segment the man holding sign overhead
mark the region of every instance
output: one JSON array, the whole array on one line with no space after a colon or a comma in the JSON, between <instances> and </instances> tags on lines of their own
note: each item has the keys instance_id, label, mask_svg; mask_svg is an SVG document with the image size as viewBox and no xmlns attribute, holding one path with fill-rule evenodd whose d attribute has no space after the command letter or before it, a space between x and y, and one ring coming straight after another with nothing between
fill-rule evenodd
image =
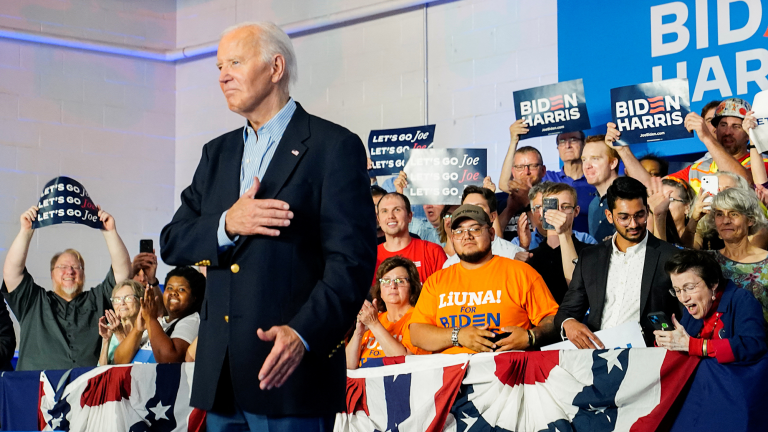
<instances>
[{"instance_id":1,"label":"man holding sign overhead","mask_svg":"<svg viewBox=\"0 0 768 432\"><path fill-rule=\"evenodd\" d=\"M26 269L26 259L34 232L33 224L38 218L38 206L33 206L20 216L21 229L9 249L3 269L2 293L20 323L21 333L17 370L70 369L74 367L96 366L101 348L101 339L98 333L98 321L106 309L111 309L111 294L115 283L129 278L131 273L131 261L127 250L116 230L114 218L102 210L98 209L98 218L103 224L102 230L111 259L112 266L103 282L87 291L83 291L85 280L84 258L75 249L69 249L55 255L51 260L50 267L53 291L49 291L38 285Z\"/></svg>"}]
</instances>

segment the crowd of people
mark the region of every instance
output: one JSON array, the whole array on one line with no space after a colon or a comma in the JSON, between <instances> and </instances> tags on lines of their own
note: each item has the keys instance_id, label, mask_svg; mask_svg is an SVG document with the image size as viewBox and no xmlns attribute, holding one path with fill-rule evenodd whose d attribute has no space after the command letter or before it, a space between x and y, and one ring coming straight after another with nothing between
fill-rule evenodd
<instances>
[{"instance_id":1,"label":"crowd of people","mask_svg":"<svg viewBox=\"0 0 768 432\"><path fill-rule=\"evenodd\" d=\"M509 126L511 142L501 170L499 194L491 178L486 178L482 187L467 186L460 204L412 206L403 191L409 183L405 172L379 186L373 177L371 190L380 229L376 279L372 290L373 302L365 302L347 345L348 369L380 365L379 357L409 354L500 351L514 349L532 349L566 338L579 348L605 348L595 332L630 322L640 323L646 344L717 358L719 362L752 361L765 354L768 316L767 160L749 143L748 130L757 124L748 102L735 98L707 103L701 114L693 113L686 117L685 126L696 132L709 151L702 159L670 175L668 160L652 154L636 158L631 147L616 145L621 133L609 122L606 135L587 136L582 132L562 133L555 139L562 164L561 171L548 171L537 148L517 145L529 130L521 120ZM660 316L666 316L669 331L660 331L649 315ZM714 175L718 190L702 190L702 178ZM381 292L391 293L398 305L382 300ZM556 206L544 207L544 200L555 198ZM418 282L407 274L415 268ZM418 209L425 218L416 224ZM373 319L372 311L379 311L379 322Z\"/></svg>"},{"instance_id":2,"label":"crowd of people","mask_svg":"<svg viewBox=\"0 0 768 432\"><path fill-rule=\"evenodd\" d=\"M529 130L520 119L510 126L510 145L496 186L492 179L464 188L460 205L412 205L402 192L409 182L404 171L379 185L365 173L365 148L358 137L342 127L309 114L289 94L289 84L296 79L296 59L289 36L273 23L248 23L225 30L218 47L219 82L230 109L247 120L244 126L206 143L191 185L182 192L181 205L160 236L163 261L178 266L167 274L161 291L157 274L157 255L145 251L131 260L111 214L98 209L111 264L103 281L84 291L85 259L73 248L54 255L50 262L51 291L44 289L25 268L38 207L32 207L21 215L19 233L10 245L3 268L2 295L20 324L18 370L66 369L109 364L197 361L190 404L207 411L208 430L267 430L274 423L287 430L332 430L334 414L343 409L345 370L380 365L384 357L438 353L469 353L535 349L566 338L578 348L607 348L595 333L627 323L639 323L646 344L726 362L752 362L765 355L768 314L768 189L767 161L749 142L747 131L758 125L748 103L735 98L709 103L701 114L690 113L684 121L709 150L702 159L673 174L666 160L649 154L637 159L630 147L616 145L621 133L609 122L605 135L587 136L581 131L559 134L555 140L563 168L548 171L537 148L517 145ZM10 370L16 339L8 309L0 306L0 367Z\"/></svg>"},{"instance_id":3,"label":"crowd of people","mask_svg":"<svg viewBox=\"0 0 768 432\"><path fill-rule=\"evenodd\" d=\"M630 148L614 144L621 134L609 123L607 135L586 137L582 132L560 134L555 141L563 163L561 171L547 171L538 149L516 145L528 130L520 120L510 126L511 143L499 181L504 192L498 193L490 177L480 186L466 186L459 205L413 206L402 192L408 183L404 171L381 187L372 177L371 195L376 209L379 243L372 289L345 341L348 369L380 365L383 357L416 354L499 351L536 348L561 339L571 340L578 348L605 348L594 332L637 321L649 346L655 345L730 362L755 360L766 351L765 325L768 320L768 202L766 166L748 143L747 129L756 126L745 101L730 99L708 104L701 115L690 114L685 123L699 134L712 155L669 175L668 162L654 154L637 159ZM143 252L131 261L111 216L101 209L99 216L112 264L102 283L83 291L85 261L79 252L70 248L51 258L52 292L42 288L26 270L25 262L38 209L34 206L20 216L21 229L10 248L4 267L2 292L21 329L17 370L57 369L112 364L194 361L206 281L203 267L178 267L167 273L162 292L156 275L157 255ZM16 341L8 309L0 308L0 364L9 371ZM659 311L671 319L675 331L659 332L647 315ZM701 191L702 173L718 177L718 191ZM557 206L544 209L543 200L555 198ZM625 175L620 175L620 162L624 163Z\"/></svg>"}]
</instances>

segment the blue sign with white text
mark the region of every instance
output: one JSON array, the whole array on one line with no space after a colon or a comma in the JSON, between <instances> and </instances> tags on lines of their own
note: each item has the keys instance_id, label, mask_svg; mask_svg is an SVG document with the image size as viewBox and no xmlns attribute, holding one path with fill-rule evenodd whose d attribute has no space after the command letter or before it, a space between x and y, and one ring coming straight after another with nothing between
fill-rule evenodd
<instances>
[{"instance_id":1,"label":"blue sign with white text","mask_svg":"<svg viewBox=\"0 0 768 432\"><path fill-rule=\"evenodd\" d=\"M686 79L673 79L657 82L647 83L611 89L611 105L613 121L621 135L618 144L623 145L643 143L666 140L672 140L691 137L691 133L685 128L684 123L685 116L690 112L688 97L688 84Z\"/></svg>"},{"instance_id":2,"label":"blue sign with white text","mask_svg":"<svg viewBox=\"0 0 768 432\"><path fill-rule=\"evenodd\" d=\"M558 77L560 81L582 78L593 126L602 125L611 120L610 89L634 84L676 78L688 78L691 110L698 112L710 101L736 97L751 101L760 90L768 90L768 18L768 4L759 0L659 0L633 1L591 0L587 3L569 0L558 0ZM695 137L669 144L665 142L637 145L664 156L706 151L704 145ZM589 32L582 31L583 23L591 23ZM591 132L603 133L604 127Z\"/></svg>"},{"instance_id":3,"label":"blue sign with white text","mask_svg":"<svg viewBox=\"0 0 768 432\"><path fill-rule=\"evenodd\" d=\"M530 131L521 137L524 139L584 130L591 128L587 111L582 79L568 81L513 92L516 114L516 118L524 120Z\"/></svg>"},{"instance_id":4,"label":"blue sign with white text","mask_svg":"<svg viewBox=\"0 0 768 432\"><path fill-rule=\"evenodd\" d=\"M408 153L413 149L423 149L430 148L434 139L435 125L427 125L425 126L380 130L372 130L369 135L368 145L369 157L372 161L369 173L371 177L397 174L404 168Z\"/></svg>"}]
</instances>

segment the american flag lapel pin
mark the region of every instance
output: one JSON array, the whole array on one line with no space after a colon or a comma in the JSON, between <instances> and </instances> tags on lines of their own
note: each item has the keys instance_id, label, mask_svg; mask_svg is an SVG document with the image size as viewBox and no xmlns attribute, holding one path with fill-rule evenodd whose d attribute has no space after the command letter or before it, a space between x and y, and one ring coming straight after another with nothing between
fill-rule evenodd
<instances>
[{"instance_id":1,"label":"american flag lapel pin","mask_svg":"<svg viewBox=\"0 0 768 432\"><path fill-rule=\"evenodd\" d=\"M292 150L291 152L294 156L298 156L299 155L299 151L297 150Z\"/></svg>"}]
</instances>

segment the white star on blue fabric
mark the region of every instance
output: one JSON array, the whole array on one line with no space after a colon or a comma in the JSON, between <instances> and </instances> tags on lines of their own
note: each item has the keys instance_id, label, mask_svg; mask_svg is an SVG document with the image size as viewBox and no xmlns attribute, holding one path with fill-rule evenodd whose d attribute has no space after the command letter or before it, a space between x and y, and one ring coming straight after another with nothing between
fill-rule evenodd
<instances>
[{"instance_id":1,"label":"white star on blue fabric","mask_svg":"<svg viewBox=\"0 0 768 432\"><path fill-rule=\"evenodd\" d=\"M466 430L470 430L477 420L478 419L470 416L465 412L461 414L463 414L464 418L460 418L460 420L464 422L467 426Z\"/></svg>"},{"instance_id":2,"label":"white star on blue fabric","mask_svg":"<svg viewBox=\"0 0 768 432\"><path fill-rule=\"evenodd\" d=\"M150 408L150 412L151 410L153 412L155 416L155 420L166 419L164 420L169 420L167 416L166 417L166 413L170 407L170 405L168 406L163 406L160 400L158 403L154 408Z\"/></svg>"},{"instance_id":3,"label":"white star on blue fabric","mask_svg":"<svg viewBox=\"0 0 768 432\"><path fill-rule=\"evenodd\" d=\"M51 419L50 423L51 427L52 430L56 430L59 429L59 428L64 416L63 412L59 417Z\"/></svg>"},{"instance_id":4,"label":"white star on blue fabric","mask_svg":"<svg viewBox=\"0 0 768 432\"><path fill-rule=\"evenodd\" d=\"M609 416L603 412L609 407L593 407L590 403L589 405L590 409L589 410L590 412L594 412L596 414L604 414L609 422L610 424L611 420Z\"/></svg>"},{"instance_id":5,"label":"white star on blue fabric","mask_svg":"<svg viewBox=\"0 0 768 432\"><path fill-rule=\"evenodd\" d=\"M617 357L624 351L621 349L614 350L609 350L603 353L597 355L607 360L607 366L608 372L609 374L614 366L615 366L622 370L624 369Z\"/></svg>"}]
</instances>

